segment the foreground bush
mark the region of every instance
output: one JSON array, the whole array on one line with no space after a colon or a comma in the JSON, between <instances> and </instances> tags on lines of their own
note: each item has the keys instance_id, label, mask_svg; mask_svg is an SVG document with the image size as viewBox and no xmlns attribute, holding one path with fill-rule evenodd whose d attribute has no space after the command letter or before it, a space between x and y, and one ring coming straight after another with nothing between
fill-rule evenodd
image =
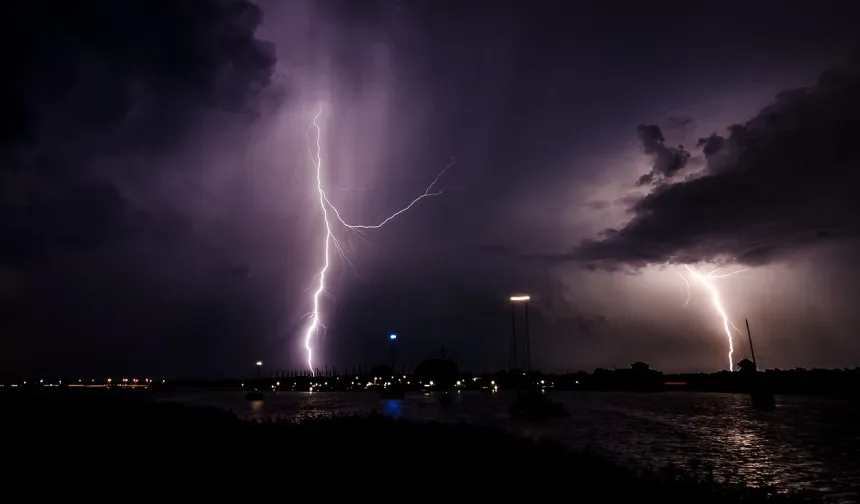
<instances>
[{"instance_id":1,"label":"foreground bush","mask_svg":"<svg viewBox=\"0 0 860 504\"><path fill-rule=\"evenodd\" d=\"M290 500L290 496L301 499L358 498L402 499L451 498L459 501L516 498L566 500L597 503L647 500L660 503L821 502L809 497L776 495L772 489L755 489L673 471L632 471L609 462L589 452L572 452L554 444L527 440L492 428L462 425L423 424L377 416L361 417L351 416L290 422L248 423L225 411L142 401L139 394L73 391L53 394L5 394L0 411L0 420L6 440L3 457L19 467L51 466L70 479L95 472L114 477L124 474L146 477L147 488L199 497L205 494L217 495L234 485L266 489L265 495Z\"/></svg>"}]
</instances>

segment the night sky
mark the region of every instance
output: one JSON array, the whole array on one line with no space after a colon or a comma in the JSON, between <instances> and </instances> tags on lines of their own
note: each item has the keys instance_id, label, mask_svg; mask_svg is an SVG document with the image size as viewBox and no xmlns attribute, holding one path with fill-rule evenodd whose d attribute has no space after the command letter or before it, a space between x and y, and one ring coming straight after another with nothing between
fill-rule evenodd
<instances>
[{"instance_id":1,"label":"night sky","mask_svg":"<svg viewBox=\"0 0 860 504\"><path fill-rule=\"evenodd\" d=\"M333 256L321 313L327 330L319 342L317 366L385 363L390 331L400 334L400 360L411 365L445 351L463 367L478 371L506 367L512 293L531 294L532 365L548 371L625 367L637 359L665 371L714 371L727 368L727 341L707 290L692 282L690 303L681 274L688 263L701 271L751 269L717 281L726 311L740 327L749 318L761 367L840 367L860 364L860 271L856 263L860 247L860 50L854 37L860 6L845 1L678 3L451 1L122 0L15 0L0 6L0 49L6 71L0 92L0 371L18 373L213 377L246 375L258 358L276 368L304 368L303 330L323 252L324 226L306 132L321 106L323 180L330 200L350 223L376 223L411 202L454 157L456 163L439 182L448 192L420 202L384 227L355 236L338 229L350 261ZM736 360L747 355L745 340L736 334Z\"/></svg>"}]
</instances>

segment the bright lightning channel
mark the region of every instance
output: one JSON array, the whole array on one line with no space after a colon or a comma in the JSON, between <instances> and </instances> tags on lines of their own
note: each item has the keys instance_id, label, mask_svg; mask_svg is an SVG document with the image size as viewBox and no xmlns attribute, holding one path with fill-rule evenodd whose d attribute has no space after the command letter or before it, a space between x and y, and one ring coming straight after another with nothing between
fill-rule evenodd
<instances>
[{"instance_id":1,"label":"bright lightning channel","mask_svg":"<svg viewBox=\"0 0 860 504\"><path fill-rule=\"evenodd\" d=\"M735 271L731 273L716 275L723 268L718 268L704 275L696 271L688 265L684 265L687 271L710 292L714 308L722 320L725 333L728 340L729 348L728 357L729 367L729 371L733 371L733 354L734 350L732 332L733 329L743 336L743 334L731 320L723 307L722 300L719 291L713 281L714 279L725 278L748 270L748 268ZM679 276L684 280L687 288L687 299L685 304L689 303L690 299L690 284L686 277L679 272Z\"/></svg>"},{"instance_id":2,"label":"bright lightning channel","mask_svg":"<svg viewBox=\"0 0 860 504\"><path fill-rule=\"evenodd\" d=\"M310 320L305 334L304 345L307 352L307 363L312 375L314 372L312 342L319 329L326 330L321 320L320 309L320 299L323 294L328 294L325 286L326 274L331 264L330 257L333 246L340 256L352 265L342 245L333 232L333 220L346 228L348 232L361 233L362 230L371 230L381 228L400 215L409 210L420 201L426 198L443 194L448 188L434 189L440 179L454 164L453 159L436 177L423 193L412 201L408 205L387 217L377 224L350 224L345 221L336 207L329 199L324 188L322 177L323 167L322 163L321 146L322 129L318 123L319 118L323 111L321 106L308 129L308 135L313 129L315 133L314 145L312 149L308 137L310 154L316 173L316 190L319 196L319 203L324 219L326 232L324 242L322 266L315 278L318 284L312 298L312 310L309 314Z\"/></svg>"}]
</instances>

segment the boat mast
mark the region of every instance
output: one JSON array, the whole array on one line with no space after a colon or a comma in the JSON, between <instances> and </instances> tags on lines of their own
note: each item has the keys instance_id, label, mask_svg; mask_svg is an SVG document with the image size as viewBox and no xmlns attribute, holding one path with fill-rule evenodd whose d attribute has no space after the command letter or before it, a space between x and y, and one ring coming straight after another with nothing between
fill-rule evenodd
<instances>
[{"instance_id":1,"label":"boat mast","mask_svg":"<svg viewBox=\"0 0 860 504\"><path fill-rule=\"evenodd\" d=\"M747 330L751 353L752 359L754 365L756 370L757 370L757 364L753 346L749 324L748 319L745 319L746 326Z\"/></svg>"}]
</instances>

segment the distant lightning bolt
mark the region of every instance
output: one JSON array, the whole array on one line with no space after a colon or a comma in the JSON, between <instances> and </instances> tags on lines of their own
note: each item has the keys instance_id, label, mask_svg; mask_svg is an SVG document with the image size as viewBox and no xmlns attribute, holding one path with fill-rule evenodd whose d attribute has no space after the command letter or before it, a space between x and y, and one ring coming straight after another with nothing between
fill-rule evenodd
<instances>
[{"instance_id":1,"label":"distant lightning bolt","mask_svg":"<svg viewBox=\"0 0 860 504\"><path fill-rule=\"evenodd\" d=\"M318 283L312 298L312 311L306 315L310 320L305 333L304 344L307 354L307 363L312 373L314 373L312 342L320 328L326 330L321 321L320 308L320 299L323 294L328 295L325 285L326 275L330 265L330 254L332 246L338 252L341 257L354 267L348 257L341 242L337 238L333 232L333 223L337 223L345 227L348 232L353 232L360 236L361 230L371 230L381 228L392 220L410 209L421 200L429 197L441 195L448 188L434 189L440 179L454 164L453 159L436 177L423 193L407 205L376 224L367 225L363 224L350 224L345 221L336 207L329 199L326 193L322 179L323 163L322 165L321 144L322 130L317 121L322 113L322 108L320 108L308 129L308 134L314 129L315 137L312 148L309 137L308 142L309 153L316 172L316 190L319 196L319 203L324 219L326 232L324 242L322 266L314 279Z\"/></svg>"},{"instance_id":2,"label":"distant lightning bolt","mask_svg":"<svg viewBox=\"0 0 860 504\"><path fill-rule=\"evenodd\" d=\"M733 355L734 349L733 345L732 328L743 336L743 334L730 319L723 306L720 294L713 280L727 277L749 270L744 269L725 274L717 275L716 273L723 268L718 268L705 275L696 271L688 265L685 265L686 270L711 293L712 301L715 309L723 321L723 327L728 340L729 348L728 356L729 366L729 371L733 371ZM678 273L687 285L687 303L689 303L690 297L690 285L686 277L680 273Z\"/></svg>"},{"instance_id":3,"label":"distant lightning bolt","mask_svg":"<svg viewBox=\"0 0 860 504\"><path fill-rule=\"evenodd\" d=\"M685 300L685 305L688 305L691 298L691 294L690 285L689 281L679 272L678 274L682 279L686 285L687 297L686 302Z\"/></svg>"}]
</instances>

